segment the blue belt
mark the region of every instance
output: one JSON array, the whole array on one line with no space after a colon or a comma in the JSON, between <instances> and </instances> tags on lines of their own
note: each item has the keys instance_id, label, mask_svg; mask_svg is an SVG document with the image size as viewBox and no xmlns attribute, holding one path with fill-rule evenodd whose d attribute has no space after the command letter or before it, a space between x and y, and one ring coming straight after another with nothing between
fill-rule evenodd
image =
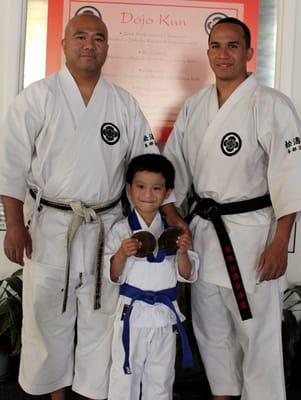
<instances>
[{"instance_id":1,"label":"blue belt","mask_svg":"<svg viewBox=\"0 0 301 400\"><path fill-rule=\"evenodd\" d=\"M182 362L183 368L189 368L193 366L193 361L192 354L187 335L174 306L172 302L176 300L177 296L177 287L175 287L158 291L146 291L127 284L126 283L120 286L120 295L123 295L132 299L124 317L124 323L123 327L122 340L125 353L125 359L123 367L125 374L131 374L131 371L129 363L130 330L130 317L133 307L133 303L137 300L143 301L149 304L161 303L165 305L173 312L176 317L176 322L178 331L181 337L182 353Z\"/></svg>"}]
</instances>

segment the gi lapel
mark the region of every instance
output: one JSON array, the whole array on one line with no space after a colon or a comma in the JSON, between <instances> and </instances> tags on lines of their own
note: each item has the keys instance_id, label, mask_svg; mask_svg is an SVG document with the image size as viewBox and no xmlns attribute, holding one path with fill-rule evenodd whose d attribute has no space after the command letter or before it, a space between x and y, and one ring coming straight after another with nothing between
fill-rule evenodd
<instances>
[{"instance_id":1,"label":"gi lapel","mask_svg":"<svg viewBox=\"0 0 301 400\"><path fill-rule=\"evenodd\" d=\"M66 67L65 67L60 70L58 74L59 78L59 83L61 92L70 112L70 116L71 114L74 127L74 130L76 130L80 121L82 116L86 109L84 102L78 87L74 79Z\"/></svg>"}]
</instances>

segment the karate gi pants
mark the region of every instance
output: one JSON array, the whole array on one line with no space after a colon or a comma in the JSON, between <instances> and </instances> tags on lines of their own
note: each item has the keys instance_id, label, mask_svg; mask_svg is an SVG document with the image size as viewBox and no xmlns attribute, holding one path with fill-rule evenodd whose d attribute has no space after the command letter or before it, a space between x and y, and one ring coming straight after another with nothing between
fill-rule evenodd
<instances>
[{"instance_id":1,"label":"karate gi pants","mask_svg":"<svg viewBox=\"0 0 301 400\"><path fill-rule=\"evenodd\" d=\"M225 395L234 396L241 395L241 400L286 400L283 363L281 330L282 314L282 292L280 292L277 280L262 283L257 286L253 294L247 293L253 318L242 322L232 290L204 282L199 280L192 285L192 314L193 328L210 385L211 390L214 395Z\"/></svg>"},{"instance_id":2,"label":"karate gi pants","mask_svg":"<svg viewBox=\"0 0 301 400\"><path fill-rule=\"evenodd\" d=\"M34 247L32 258L26 262L23 272L23 310L22 345L19 381L25 392L35 395L46 394L71 385L74 391L86 397L101 400L107 398L109 371L111 356L111 343L115 316L114 312L118 298L118 289L103 283L102 290L102 300L106 299L112 309L104 310L106 305L104 300L102 310L93 310L93 298L95 290L95 282L93 272L93 263L98 233L97 224L84 224L78 229L72 245L68 299L66 311L62 314L62 309L66 276L66 235L71 213L65 213L47 207L37 214L30 227ZM105 219L105 228L109 225ZM76 348L74 341L76 335Z\"/></svg>"},{"instance_id":3,"label":"karate gi pants","mask_svg":"<svg viewBox=\"0 0 301 400\"><path fill-rule=\"evenodd\" d=\"M122 343L122 328L123 324L118 321L117 326L114 330L112 349L112 365L110 375L109 395L107 400L140 400L140 391L142 395L141 400L172 400L172 392L175 373L176 339L176 335L171 326L151 328L144 328L130 327L130 365L132 374L128 375L124 373L123 367L124 359L124 349Z\"/></svg>"}]
</instances>

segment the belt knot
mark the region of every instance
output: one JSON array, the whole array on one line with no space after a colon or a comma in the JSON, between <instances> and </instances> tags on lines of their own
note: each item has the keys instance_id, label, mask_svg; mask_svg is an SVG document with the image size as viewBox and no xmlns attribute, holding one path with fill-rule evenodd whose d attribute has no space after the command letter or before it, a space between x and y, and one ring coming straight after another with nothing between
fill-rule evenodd
<instances>
[{"instance_id":1,"label":"belt knot","mask_svg":"<svg viewBox=\"0 0 301 400\"><path fill-rule=\"evenodd\" d=\"M143 300L147 303L151 305L155 304L156 302L156 294L154 292L150 291L145 291L144 293Z\"/></svg>"},{"instance_id":2,"label":"belt knot","mask_svg":"<svg viewBox=\"0 0 301 400\"><path fill-rule=\"evenodd\" d=\"M90 223L94 221L97 221L98 219L97 215L94 209L90 207L85 206L81 201L71 201L70 204L70 206L75 214L83 218L86 223Z\"/></svg>"},{"instance_id":3,"label":"belt knot","mask_svg":"<svg viewBox=\"0 0 301 400\"><path fill-rule=\"evenodd\" d=\"M215 216L219 214L219 204L214 200L210 198L200 198L198 202L194 211L204 219L208 220L212 220Z\"/></svg>"}]
</instances>

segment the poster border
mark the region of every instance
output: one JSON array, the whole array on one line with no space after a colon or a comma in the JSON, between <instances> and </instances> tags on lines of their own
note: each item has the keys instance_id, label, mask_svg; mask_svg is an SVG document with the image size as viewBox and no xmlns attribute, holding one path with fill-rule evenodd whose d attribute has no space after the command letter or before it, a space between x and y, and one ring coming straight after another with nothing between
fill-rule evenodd
<instances>
[{"instance_id":1,"label":"poster border","mask_svg":"<svg viewBox=\"0 0 301 400\"><path fill-rule=\"evenodd\" d=\"M61 62L61 47L57 44L60 43L63 37L63 26L64 4L64 0L48 0L47 38L46 51L46 76L56 71L60 68ZM259 0L232 0L228 2L227 1L213 0L206 0L207 3L228 3L243 4L244 8L244 21L248 27L254 27L254 21L259 21ZM255 48L253 65L256 70L257 47L258 35L258 22L255 30L251 29L252 43L252 47ZM87 4L87 0L77 0L78 3L82 2ZM144 5L157 5L154 3L148 2ZM118 4L118 1L106 1L109 3L113 3ZM127 4L135 4L135 2L129 0ZM71 0L69 2L69 8L72 1ZM202 0L193 0L197 2ZM164 3L164 0L163 1L159 3ZM124 4L122 1L120 4ZM186 7L192 7L191 5Z\"/></svg>"}]
</instances>

